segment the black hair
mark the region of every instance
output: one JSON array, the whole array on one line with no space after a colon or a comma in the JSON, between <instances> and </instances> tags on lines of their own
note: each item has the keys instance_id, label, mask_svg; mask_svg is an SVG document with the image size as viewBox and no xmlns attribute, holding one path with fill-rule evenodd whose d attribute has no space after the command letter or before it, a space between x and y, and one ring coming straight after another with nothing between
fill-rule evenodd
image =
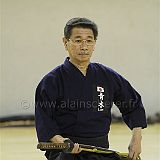
<instances>
[{"instance_id":1,"label":"black hair","mask_svg":"<svg viewBox=\"0 0 160 160\"><path fill-rule=\"evenodd\" d=\"M71 35L72 29L75 27L84 28L88 28L92 29L94 35L94 39L96 40L98 35L98 29L96 24L92 21L86 18L82 18L78 17L77 18L73 18L69 20L66 24L64 28L64 35L66 39L69 39Z\"/></svg>"}]
</instances>

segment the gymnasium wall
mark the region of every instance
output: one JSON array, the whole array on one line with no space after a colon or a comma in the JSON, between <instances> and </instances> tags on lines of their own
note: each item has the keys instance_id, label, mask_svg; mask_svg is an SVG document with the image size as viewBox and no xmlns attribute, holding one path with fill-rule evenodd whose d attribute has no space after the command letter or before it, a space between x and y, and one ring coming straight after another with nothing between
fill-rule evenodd
<instances>
[{"instance_id":1,"label":"gymnasium wall","mask_svg":"<svg viewBox=\"0 0 160 160\"><path fill-rule=\"evenodd\" d=\"M91 61L102 63L112 68L127 78L142 96L143 102L145 106L147 115L151 115L160 110L160 86L159 84L160 78L159 33L159 7L158 0L2 0L1 3L1 57L0 96L0 117L19 115L27 115L34 114L34 100L35 88L43 76L55 67L63 62L67 54L64 49L62 41L64 24L70 19L74 17L86 17L91 19L96 22L99 28L99 36L97 42L96 48ZM118 112L114 106L114 112Z\"/></svg>"}]
</instances>

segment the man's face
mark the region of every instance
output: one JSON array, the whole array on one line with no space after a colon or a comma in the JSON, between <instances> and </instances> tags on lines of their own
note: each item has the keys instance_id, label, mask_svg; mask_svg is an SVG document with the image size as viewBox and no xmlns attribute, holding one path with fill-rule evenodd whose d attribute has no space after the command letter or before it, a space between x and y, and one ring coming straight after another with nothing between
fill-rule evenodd
<instances>
[{"instance_id":1,"label":"man's face","mask_svg":"<svg viewBox=\"0 0 160 160\"><path fill-rule=\"evenodd\" d=\"M69 54L70 59L76 62L89 62L93 51L95 47L96 41L94 39L94 35L92 29L86 28L80 28L76 27L72 29L72 32L69 40L68 40L65 38L63 39L66 50L70 53Z\"/></svg>"}]
</instances>

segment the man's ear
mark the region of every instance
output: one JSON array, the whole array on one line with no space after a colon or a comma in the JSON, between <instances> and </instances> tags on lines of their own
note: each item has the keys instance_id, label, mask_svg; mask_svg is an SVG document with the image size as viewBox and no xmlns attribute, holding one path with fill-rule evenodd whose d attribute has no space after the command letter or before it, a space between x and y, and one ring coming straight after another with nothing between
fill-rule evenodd
<instances>
[{"instance_id":1,"label":"man's ear","mask_svg":"<svg viewBox=\"0 0 160 160\"><path fill-rule=\"evenodd\" d=\"M63 38L63 43L66 50L67 52L68 48L67 50L67 44L68 40L64 37Z\"/></svg>"},{"instance_id":2,"label":"man's ear","mask_svg":"<svg viewBox=\"0 0 160 160\"><path fill-rule=\"evenodd\" d=\"M96 44L96 42L93 47L93 52L95 50Z\"/></svg>"}]
</instances>

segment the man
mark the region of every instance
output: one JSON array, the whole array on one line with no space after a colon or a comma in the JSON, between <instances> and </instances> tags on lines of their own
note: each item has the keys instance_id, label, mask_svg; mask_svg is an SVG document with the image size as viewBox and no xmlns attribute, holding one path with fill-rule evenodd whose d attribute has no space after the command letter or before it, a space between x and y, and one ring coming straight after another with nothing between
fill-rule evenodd
<instances>
[{"instance_id":1,"label":"man","mask_svg":"<svg viewBox=\"0 0 160 160\"><path fill-rule=\"evenodd\" d=\"M37 135L39 142L46 142L50 141L56 143L63 143L68 138L72 140L75 144L71 154L66 154L59 151L46 151L46 157L51 160L56 159L61 159L70 160L77 157L77 159L92 159L93 153L89 154L89 158L84 158L88 156L88 154L82 151L78 143L81 143L109 148L108 135L111 122L111 108L113 103L115 103L121 112L124 121L132 131L132 138L129 147L129 157L134 160L141 152L141 129L147 126L146 122L145 111L140 96L130 84L129 82L120 75L111 69L103 65L96 63L91 63L90 60L96 44L98 33L97 25L88 19L84 18L74 18L68 21L64 29L64 36L63 41L65 48L69 55L63 64L54 69L46 75L44 77L39 84L36 90L36 96L35 100L36 102L35 115ZM105 157L102 158L100 155L96 155L97 159L105 159Z\"/></svg>"}]
</instances>

